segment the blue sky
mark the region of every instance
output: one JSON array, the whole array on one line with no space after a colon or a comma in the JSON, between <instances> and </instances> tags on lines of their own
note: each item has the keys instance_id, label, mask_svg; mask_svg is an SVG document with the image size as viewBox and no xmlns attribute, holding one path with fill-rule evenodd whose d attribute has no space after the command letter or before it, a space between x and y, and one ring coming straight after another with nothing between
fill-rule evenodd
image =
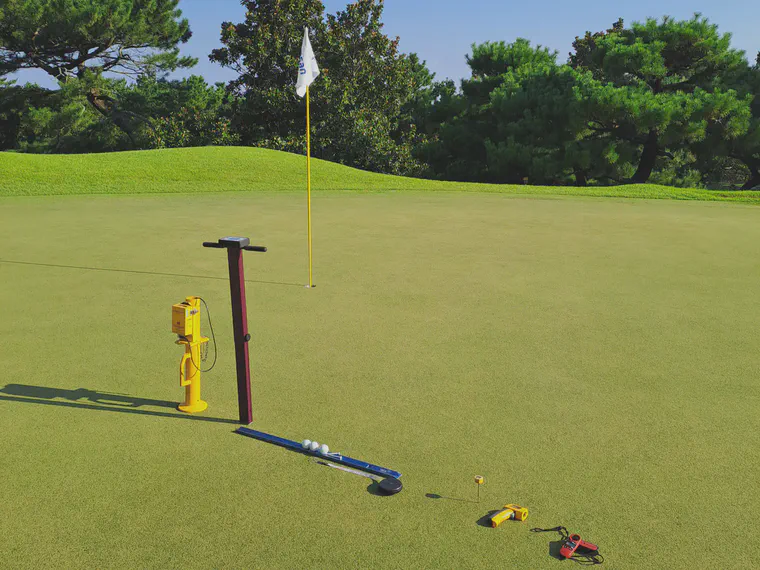
<instances>
[{"instance_id":1,"label":"blue sky","mask_svg":"<svg viewBox=\"0 0 760 570\"><path fill-rule=\"evenodd\" d=\"M450 77L458 80L469 73L464 59L472 44L490 40L512 41L519 36L559 51L561 60L565 60L574 38L587 30L596 31L605 29L620 16L629 22L668 15L681 19L688 18L695 12L701 12L720 26L721 31L732 33L734 46L747 52L752 60L760 48L757 25L760 20L760 2L749 0L638 0L623 2L616 0L544 0L540 1L475 0L386 0L384 18L386 34L400 37L402 51L417 52L438 78ZM219 29L222 21L242 22L245 11L238 0L180 0L179 6L190 21L193 37L183 48L183 52L199 58L199 64L190 71L175 75L201 74L210 82L226 81L234 77L234 73L208 61L210 51L219 46ZM43 72L30 71L22 74L18 79L34 81L50 86L54 85ZM344 8L347 0L323 0L328 13Z\"/></svg>"}]
</instances>

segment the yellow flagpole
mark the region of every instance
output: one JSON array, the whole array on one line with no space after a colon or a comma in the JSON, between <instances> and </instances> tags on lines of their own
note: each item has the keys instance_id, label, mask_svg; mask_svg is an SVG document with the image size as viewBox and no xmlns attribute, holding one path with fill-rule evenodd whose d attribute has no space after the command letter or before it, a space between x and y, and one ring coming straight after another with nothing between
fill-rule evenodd
<instances>
[{"instance_id":1,"label":"yellow flagpole","mask_svg":"<svg viewBox=\"0 0 760 570\"><path fill-rule=\"evenodd\" d=\"M306 135L307 149L307 221L308 243L309 269L309 288L313 288L312 275L312 241L311 218L311 181L310 158L310 109L309 88L307 85L306 90L306 121L307 131Z\"/></svg>"}]
</instances>

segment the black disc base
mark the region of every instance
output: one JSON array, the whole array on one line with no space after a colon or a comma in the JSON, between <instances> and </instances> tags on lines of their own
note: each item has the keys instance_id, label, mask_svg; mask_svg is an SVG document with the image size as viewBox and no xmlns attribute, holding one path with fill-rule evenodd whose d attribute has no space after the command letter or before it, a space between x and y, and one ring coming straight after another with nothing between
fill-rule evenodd
<instances>
[{"instance_id":1,"label":"black disc base","mask_svg":"<svg viewBox=\"0 0 760 570\"><path fill-rule=\"evenodd\" d=\"M388 477L381 480L378 484L378 488L380 492L384 495L393 495L399 493L403 487L401 482L399 479L392 477Z\"/></svg>"}]
</instances>

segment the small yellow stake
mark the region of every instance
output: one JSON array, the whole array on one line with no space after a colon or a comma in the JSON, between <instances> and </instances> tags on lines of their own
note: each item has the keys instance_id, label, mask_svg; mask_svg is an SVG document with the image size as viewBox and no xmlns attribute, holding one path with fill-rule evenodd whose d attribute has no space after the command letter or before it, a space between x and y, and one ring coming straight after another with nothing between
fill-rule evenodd
<instances>
[{"instance_id":1,"label":"small yellow stake","mask_svg":"<svg viewBox=\"0 0 760 570\"><path fill-rule=\"evenodd\" d=\"M475 481L477 485L477 499L478 503L480 502L479 495L480 486L484 484L484 477L482 476L475 476Z\"/></svg>"},{"instance_id":2,"label":"small yellow stake","mask_svg":"<svg viewBox=\"0 0 760 570\"><path fill-rule=\"evenodd\" d=\"M190 413L197 413L207 409L208 404L201 399L201 372L200 368L201 356L201 346L208 342L208 338L201 336L200 327L200 297L187 297L185 302L172 306L172 332L178 335L176 343L186 347L180 363L180 386L185 387L185 402L177 407L180 411Z\"/></svg>"}]
</instances>

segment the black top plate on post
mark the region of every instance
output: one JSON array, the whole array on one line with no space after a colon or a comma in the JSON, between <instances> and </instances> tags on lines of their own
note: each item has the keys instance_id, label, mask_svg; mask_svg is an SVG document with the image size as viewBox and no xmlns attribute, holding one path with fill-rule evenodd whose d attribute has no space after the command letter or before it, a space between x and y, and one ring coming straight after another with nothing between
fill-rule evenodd
<instances>
[{"instance_id":1,"label":"black top plate on post","mask_svg":"<svg viewBox=\"0 0 760 570\"><path fill-rule=\"evenodd\" d=\"M250 244L250 239L245 237L233 237L224 237L218 240L224 247L240 249L244 248Z\"/></svg>"}]
</instances>

